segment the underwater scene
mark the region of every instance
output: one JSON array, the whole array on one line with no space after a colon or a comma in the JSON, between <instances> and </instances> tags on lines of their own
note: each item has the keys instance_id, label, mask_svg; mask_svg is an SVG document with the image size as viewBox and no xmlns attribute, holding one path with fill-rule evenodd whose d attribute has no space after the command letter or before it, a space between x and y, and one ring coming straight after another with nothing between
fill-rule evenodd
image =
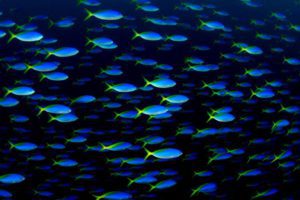
<instances>
[{"instance_id":1,"label":"underwater scene","mask_svg":"<svg viewBox=\"0 0 300 200\"><path fill-rule=\"evenodd\" d=\"M35 200L154 200L222 199L227 200L267 199L300 200L300 55L300 0L0 0L0 199Z\"/></svg>"}]
</instances>

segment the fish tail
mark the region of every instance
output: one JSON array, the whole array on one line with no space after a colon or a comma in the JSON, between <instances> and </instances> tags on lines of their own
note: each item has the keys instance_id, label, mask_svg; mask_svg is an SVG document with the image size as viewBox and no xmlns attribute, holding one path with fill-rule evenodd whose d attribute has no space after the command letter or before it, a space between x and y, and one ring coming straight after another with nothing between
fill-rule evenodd
<instances>
[{"instance_id":1,"label":"fish tail","mask_svg":"<svg viewBox=\"0 0 300 200\"><path fill-rule=\"evenodd\" d=\"M277 127L277 123L275 122L274 121L271 129L272 134Z\"/></svg>"},{"instance_id":2,"label":"fish tail","mask_svg":"<svg viewBox=\"0 0 300 200\"><path fill-rule=\"evenodd\" d=\"M210 110L212 114L217 112L217 109L210 108Z\"/></svg>"},{"instance_id":3,"label":"fish tail","mask_svg":"<svg viewBox=\"0 0 300 200\"><path fill-rule=\"evenodd\" d=\"M149 185L150 187L149 192L153 191L156 187L154 187L156 186L151 184Z\"/></svg>"},{"instance_id":4,"label":"fish tail","mask_svg":"<svg viewBox=\"0 0 300 200\"><path fill-rule=\"evenodd\" d=\"M245 71L243 75L248 75L249 74L249 70L246 68L245 67Z\"/></svg>"},{"instance_id":5,"label":"fish tail","mask_svg":"<svg viewBox=\"0 0 300 200\"><path fill-rule=\"evenodd\" d=\"M127 185L129 188L134 182L134 180L129 178L128 179L129 183Z\"/></svg>"},{"instance_id":6,"label":"fish tail","mask_svg":"<svg viewBox=\"0 0 300 200\"><path fill-rule=\"evenodd\" d=\"M106 88L105 92L109 91L113 89L113 86L106 82L105 81L105 85L107 86L107 90Z\"/></svg>"},{"instance_id":7,"label":"fish tail","mask_svg":"<svg viewBox=\"0 0 300 200\"><path fill-rule=\"evenodd\" d=\"M152 118L153 120L153 116L149 116L147 120L147 123L151 121Z\"/></svg>"},{"instance_id":8,"label":"fish tail","mask_svg":"<svg viewBox=\"0 0 300 200\"><path fill-rule=\"evenodd\" d=\"M94 200L99 200L99 196L95 195L91 195L96 199Z\"/></svg>"},{"instance_id":9,"label":"fish tail","mask_svg":"<svg viewBox=\"0 0 300 200\"><path fill-rule=\"evenodd\" d=\"M70 143L69 142L70 140L66 138L64 144Z\"/></svg>"},{"instance_id":10,"label":"fish tail","mask_svg":"<svg viewBox=\"0 0 300 200\"><path fill-rule=\"evenodd\" d=\"M55 117L50 114L49 113L50 120L49 118L48 123L50 123L55 120L56 120L56 117Z\"/></svg>"},{"instance_id":11,"label":"fish tail","mask_svg":"<svg viewBox=\"0 0 300 200\"><path fill-rule=\"evenodd\" d=\"M28 21L29 23L33 21L34 17L32 17L30 16Z\"/></svg>"},{"instance_id":12,"label":"fish tail","mask_svg":"<svg viewBox=\"0 0 300 200\"><path fill-rule=\"evenodd\" d=\"M203 20L199 19L199 21L201 25L205 25L205 22Z\"/></svg>"},{"instance_id":13,"label":"fish tail","mask_svg":"<svg viewBox=\"0 0 300 200\"><path fill-rule=\"evenodd\" d=\"M54 53L50 51L45 50L47 51L47 55L46 55L45 59L47 59Z\"/></svg>"},{"instance_id":14,"label":"fish tail","mask_svg":"<svg viewBox=\"0 0 300 200\"><path fill-rule=\"evenodd\" d=\"M238 51L238 54L240 54L246 51L246 48L243 47L239 49L241 50Z\"/></svg>"},{"instance_id":15,"label":"fish tail","mask_svg":"<svg viewBox=\"0 0 300 200\"><path fill-rule=\"evenodd\" d=\"M283 64L287 63L287 58L285 56L284 59L282 63Z\"/></svg>"},{"instance_id":16,"label":"fish tail","mask_svg":"<svg viewBox=\"0 0 300 200\"><path fill-rule=\"evenodd\" d=\"M69 101L70 99L70 105L73 105L76 101L76 99L71 99L70 97Z\"/></svg>"},{"instance_id":17,"label":"fish tail","mask_svg":"<svg viewBox=\"0 0 300 200\"><path fill-rule=\"evenodd\" d=\"M84 10L87 12L87 17L83 20L86 21L91 18L94 14L90 11L87 9Z\"/></svg>"},{"instance_id":18,"label":"fish tail","mask_svg":"<svg viewBox=\"0 0 300 200\"><path fill-rule=\"evenodd\" d=\"M13 149L15 146L11 141L8 141L9 145L10 145L9 150Z\"/></svg>"},{"instance_id":19,"label":"fish tail","mask_svg":"<svg viewBox=\"0 0 300 200\"><path fill-rule=\"evenodd\" d=\"M88 37L86 37L87 41L85 44L85 46L87 46L93 42L93 40L92 40Z\"/></svg>"},{"instance_id":20,"label":"fish tail","mask_svg":"<svg viewBox=\"0 0 300 200\"><path fill-rule=\"evenodd\" d=\"M7 66L6 71L8 71L13 68L12 67L10 64L6 64Z\"/></svg>"},{"instance_id":21,"label":"fish tail","mask_svg":"<svg viewBox=\"0 0 300 200\"><path fill-rule=\"evenodd\" d=\"M89 150L93 147L86 145L84 151L85 152L91 151Z\"/></svg>"},{"instance_id":22,"label":"fish tail","mask_svg":"<svg viewBox=\"0 0 300 200\"><path fill-rule=\"evenodd\" d=\"M191 68L192 70L192 66L188 65L188 67L182 68L182 71L190 71Z\"/></svg>"},{"instance_id":23,"label":"fish tail","mask_svg":"<svg viewBox=\"0 0 300 200\"><path fill-rule=\"evenodd\" d=\"M277 127L277 123L275 122L274 121L271 129L272 134Z\"/></svg>"},{"instance_id":24,"label":"fish tail","mask_svg":"<svg viewBox=\"0 0 300 200\"><path fill-rule=\"evenodd\" d=\"M9 40L8 38L7 44L9 44L15 37L16 39L16 35L10 31L8 31L9 35Z\"/></svg>"},{"instance_id":25,"label":"fish tail","mask_svg":"<svg viewBox=\"0 0 300 200\"><path fill-rule=\"evenodd\" d=\"M237 46L237 42L233 41L231 47L236 47Z\"/></svg>"},{"instance_id":26,"label":"fish tail","mask_svg":"<svg viewBox=\"0 0 300 200\"><path fill-rule=\"evenodd\" d=\"M205 26L205 24L206 24L203 20L199 19L200 25L198 25L197 30L204 28L202 27Z\"/></svg>"},{"instance_id":27,"label":"fish tail","mask_svg":"<svg viewBox=\"0 0 300 200\"><path fill-rule=\"evenodd\" d=\"M126 163L126 162L127 161L121 158L120 168L121 167Z\"/></svg>"},{"instance_id":28,"label":"fish tail","mask_svg":"<svg viewBox=\"0 0 300 200\"><path fill-rule=\"evenodd\" d=\"M18 26L17 24L15 29L16 31L21 29L23 27L19 25Z\"/></svg>"},{"instance_id":29,"label":"fish tail","mask_svg":"<svg viewBox=\"0 0 300 200\"><path fill-rule=\"evenodd\" d=\"M218 97L219 93L216 91L212 91L212 96L216 96L217 95Z\"/></svg>"},{"instance_id":30,"label":"fish tail","mask_svg":"<svg viewBox=\"0 0 300 200\"><path fill-rule=\"evenodd\" d=\"M106 150L107 148L104 144L99 142L99 144L101 147L100 152L102 150Z\"/></svg>"},{"instance_id":31,"label":"fish tail","mask_svg":"<svg viewBox=\"0 0 300 200\"><path fill-rule=\"evenodd\" d=\"M134 34L132 38L132 40L133 40L139 37L140 35L138 32L133 29L134 30L132 30Z\"/></svg>"},{"instance_id":32,"label":"fish tail","mask_svg":"<svg viewBox=\"0 0 300 200\"><path fill-rule=\"evenodd\" d=\"M114 112L115 116L114 115L114 119L118 119L120 117L120 113Z\"/></svg>"},{"instance_id":33,"label":"fish tail","mask_svg":"<svg viewBox=\"0 0 300 200\"><path fill-rule=\"evenodd\" d=\"M281 108L280 108L279 112L285 111L286 110L286 106L285 108L283 104L280 104Z\"/></svg>"},{"instance_id":34,"label":"fish tail","mask_svg":"<svg viewBox=\"0 0 300 200\"><path fill-rule=\"evenodd\" d=\"M112 162L113 159L112 159L105 157L106 161L104 162L108 163Z\"/></svg>"},{"instance_id":35,"label":"fish tail","mask_svg":"<svg viewBox=\"0 0 300 200\"><path fill-rule=\"evenodd\" d=\"M209 165L215 160L215 156L214 156L210 158L209 159L207 164Z\"/></svg>"},{"instance_id":36,"label":"fish tail","mask_svg":"<svg viewBox=\"0 0 300 200\"><path fill-rule=\"evenodd\" d=\"M141 6L140 5L136 5L135 10L140 10L141 8Z\"/></svg>"},{"instance_id":37,"label":"fish tail","mask_svg":"<svg viewBox=\"0 0 300 200\"><path fill-rule=\"evenodd\" d=\"M195 196L197 193L198 192L197 189L192 189L192 192L190 196L191 197Z\"/></svg>"},{"instance_id":38,"label":"fish tail","mask_svg":"<svg viewBox=\"0 0 300 200\"><path fill-rule=\"evenodd\" d=\"M204 89L202 88L207 88L209 85L204 81L202 81L203 86L200 88Z\"/></svg>"},{"instance_id":39,"label":"fish tail","mask_svg":"<svg viewBox=\"0 0 300 200\"><path fill-rule=\"evenodd\" d=\"M144 149L147 145L147 142L143 142L142 148L143 147Z\"/></svg>"},{"instance_id":40,"label":"fish tail","mask_svg":"<svg viewBox=\"0 0 300 200\"><path fill-rule=\"evenodd\" d=\"M151 151L150 151L146 148L143 149L146 151L146 155L144 159L144 160L148 160L146 159L151 156L152 155L153 155Z\"/></svg>"},{"instance_id":41,"label":"fish tail","mask_svg":"<svg viewBox=\"0 0 300 200\"><path fill-rule=\"evenodd\" d=\"M237 179L235 180L239 180L243 175L243 173L239 173Z\"/></svg>"},{"instance_id":42,"label":"fish tail","mask_svg":"<svg viewBox=\"0 0 300 200\"><path fill-rule=\"evenodd\" d=\"M56 160L52 159L53 163L53 166L57 165L58 163Z\"/></svg>"},{"instance_id":43,"label":"fish tail","mask_svg":"<svg viewBox=\"0 0 300 200\"><path fill-rule=\"evenodd\" d=\"M256 32L255 37L256 38L260 37L259 36L259 32Z\"/></svg>"},{"instance_id":44,"label":"fish tail","mask_svg":"<svg viewBox=\"0 0 300 200\"><path fill-rule=\"evenodd\" d=\"M151 85L151 81L147 80L144 76L143 79L145 82L145 87Z\"/></svg>"},{"instance_id":45,"label":"fish tail","mask_svg":"<svg viewBox=\"0 0 300 200\"><path fill-rule=\"evenodd\" d=\"M45 109L44 108L40 106L36 106L39 110L39 111L37 115L37 116L41 115L41 114Z\"/></svg>"},{"instance_id":46,"label":"fish tail","mask_svg":"<svg viewBox=\"0 0 300 200\"><path fill-rule=\"evenodd\" d=\"M254 98L252 97L256 95L255 90L254 92L251 88L250 91L251 93L250 98L250 99Z\"/></svg>"},{"instance_id":47,"label":"fish tail","mask_svg":"<svg viewBox=\"0 0 300 200\"><path fill-rule=\"evenodd\" d=\"M144 111L140 109L136 107L137 108L135 108L138 113L137 114L136 118L138 118L143 112Z\"/></svg>"},{"instance_id":48,"label":"fish tail","mask_svg":"<svg viewBox=\"0 0 300 200\"><path fill-rule=\"evenodd\" d=\"M54 20L53 22L50 18L48 28L49 28L53 27L55 23L54 24Z\"/></svg>"},{"instance_id":49,"label":"fish tail","mask_svg":"<svg viewBox=\"0 0 300 200\"><path fill-rule=\"evenodd\" d=\"M31 69L34 67L28 64L25 64L26 68L24 72L25 73L26 73Z\"/></svg>"},{"instance_id":50,"label":"fish tail","mask_svg":"<svg viewBox=\"0 0 300 200\"><path fill-rule=\"evenodd\" d=\"M209 119L205 122L207 123L211 121L213 118L214 120L214 117L212 113L208 112L207 113L209 117Z\"/></svg>"},{"instance_id":51,"label":"fish tail","mask_svg":"<svg viewBox=\"0 0 300 200\"><path fill-rule=\"evenodd\" d=\"M13 90L11 90L6 87L3 88L5 92L4 97L8 96L12 91Z\"/></svg>"},{"instance_id":52,"label":"fish tail","mask_svg":"<svg viewBox=\"0 0 300 200\"><path fill-rule=\"evenodd\" d=\"M277 156L275 155L273 160L270 162L273 163L281 158L279 157L281 156Z\"/></svg>"},{"instance_id":53,"label":"fish tail","mask_svg":"<svg viewBox=\"0 0 300 200\"><path fill-rule=\"evenodd\" d=\"M166 101L167 99L167 97L165 97L162 95L159 96L163 99L160 101L160 104Z\"/></svg>"},{"instance_id":54,"label":"fish tail","mask_svg":"<svg viewBox=\"0 0 300 200\"><path fill-rule=\"evenodd\" d=\"M220 53L220 57L218 58L224 58L225 56L225 54L224 53Z\"/></svg>"},{"instance_id":55,"label":"fish tail","mask_svg":"<svg viewBox=\"0 0 300 200\"><path fill-rule=\"evenodd\" d=\"M164 40L167 41L171 39L171 36L166 35Z\"/></svg>"},{"instance_id":56,"label":"fish tail","mask_svg":"<svg viewBox=\"0 0 300 200\"><path fill-rule=\"evenodd\" d=\"M41 72L39 82L42 82L46 77L46 75L45 75L42 73Z\"/></svg>"},{"instance_id":57,"label":"fish tail","mask_svg":"<svg viewBox=\"0 0 300 200\"><path fill-rule=\"evenodd\" d=\"M135 66L141 63L140 62L139 60L138 60L135 61Z\"/></svg>"},{"instance_id":58,"label":"fish tail","mask_svg":"<svg viewBox=\"0 0 300 200\"><path fill-rule=\"evenodd\" d=\"M40 50L37 50L34 54L34 56L36 56L40 54Z\"/></svg>"},{"instance_id":59,"label":"fish tail","mask_svg":"<svg viewBox=\"0 0 300 200\"><path fill-rule=\"evenodd\" d=\"M115 61L119 60L120 57L118 56L114 56L113 60Z\"/></svg>"}]
</instances>

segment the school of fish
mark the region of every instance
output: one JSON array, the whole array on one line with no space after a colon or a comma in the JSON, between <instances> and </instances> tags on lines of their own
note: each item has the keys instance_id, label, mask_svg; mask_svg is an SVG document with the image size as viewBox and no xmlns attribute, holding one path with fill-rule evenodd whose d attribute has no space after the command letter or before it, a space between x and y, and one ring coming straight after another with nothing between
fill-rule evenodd
<instances>
[{"instance_id":1,"label":"school of fish","mask_svg":"<svg viewBox=\"0 0 300 200\"><path fill-rule=\"evenodd\" d=\"M6 1L0 0L0 61L1 65L0 116L1 141L0 146L0 199L57 199L61 200L92 199L98 200L157 199L273 199L300 199L300 193L295 186L299 183L297 179L300 171L300 117L300 92L299 88L300 58L298 43L300 34L300 21L294 17L294 13L282 7L268 8L267 0L233 0L226 6L227 1L215 0L176 0L172 1L146 0L83 0L64 2L72 6L63 8L67 14L55 11L60 6L51 8L55 14L44 14L42 9L33 15L17 5L8 9L1 9ZM291 1L291 6L300 6L296 1Z\"/></svg>"}]
</instances>

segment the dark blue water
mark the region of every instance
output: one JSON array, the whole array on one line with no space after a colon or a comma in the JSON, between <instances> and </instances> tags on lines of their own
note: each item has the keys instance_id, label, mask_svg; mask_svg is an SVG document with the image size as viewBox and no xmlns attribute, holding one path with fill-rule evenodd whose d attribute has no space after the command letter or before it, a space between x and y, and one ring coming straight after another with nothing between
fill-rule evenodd
<instances>
[{"instance_id":1,"label":"dark blue water","mask_svg":"<svg viewBox=\"0 0 300 200\"><path fill-rule=\"evenodd\" d=\"M9 199L206 199L299 199L299 123L299 67L300 63L299 48L300 21L298 12L300 4L295 1L243 0L221 1L137 0L133 1L83 0L79 3L72 0L53 0L49 1L27 0L0 0L0 135L0 198ZM123 15L118 19L109 20L99 14L104 10L113 10ZM125 82L135 89L129 91L118 87ZM104 37L114 43L97 43L95 39ZM60 50L67 47L77 51L71 55ZM95 14L86 21L86 9ZM49 69L48 63L58 63L57 69ZM42 38L28 38L34 33L42 34ZM142 35L134 40L134 30ZM161 38L154 41L153 34L158 34ZM186 38L179 42L177 36ZM86 44L92 38L93 44ZM144 79L151 81L148 86ZM148 158L147 151L153 152ZM53 77L56 72L63 73ZM148 6L155 10L147 10ZM177 84L168 85L172 81Z\"/></svg>"}]
</instances>

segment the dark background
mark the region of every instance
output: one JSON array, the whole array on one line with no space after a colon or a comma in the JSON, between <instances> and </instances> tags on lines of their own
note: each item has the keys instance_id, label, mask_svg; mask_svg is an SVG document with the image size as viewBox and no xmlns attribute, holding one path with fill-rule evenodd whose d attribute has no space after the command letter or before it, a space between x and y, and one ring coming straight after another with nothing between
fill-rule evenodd
<instances>
[{"instance_id":1,"label":"dark background","mask_svg":"<svg viewBox=\"0 0 300 200\"><path fill-rule=\"evenodd\" d=\"M144 131L139 131L132 135L121 134L123 130L145 129L155 125L148 124L145 119L139 119L130 124L120 121L111 121L113 113L110 109L103 109L103 104L99 102L76 108L76 112L80 117L100 111L100 117L99 121L80 120L70 125L65 125L57 123L49 124L46 114L40 118L36 117L35 102L23 98L20 105L14 108L0 108L1 128L0 146L2 150L0 158L0 163L3 163L3 174L13 171L25 173L27 180L22 183L6 187L15 195L16 199L43 199L47 197L32 197L32 191L37 190L39 186L49 184L48 189L56 194L49 199L57 199L67 197L74 194L79 196L83 199L89 199L94 190L100 188L108 191L115 190L123 190L127 184L126 178L109 176L109 172L116 170L106 163L106 157L112 157L127 156L126 152L105 155L93 152L84 152L84 144L67 145L67 149L59 152L46 148L41 147L47 143L60 142L72 136L75 130L82 128L90 128L108 133L100 136L91 134L88 137L88 145L96 145L98 140L113 140L118 137L132 142ZM179 175L174 178L178 181L177 186L158 193L154 199L188 199L192 188L206 182L212 182L223 183L218 185L218 191L216 196L199 195L195 199L247 199L270 185L281 191L273 198L280 199L290 196L299 197L298 178L299 173L282 171L274 164L265 167L267 173L259 178L242 179L238 181L233 181L237 171L256 167L256 163L247 163L247 156L259 152L278 152L285 143L290 144L296 138L286 138L281 135L274 136L277 142L272 142L248 151L247 155L210 166L215 172L214 177L193 179L193 172L200 169L204 170L208 159L211 155L207 149L213 146L221 146L233 148L243 148L249 140L258 137L270 137L266 130L257 128L257 123L264 120L272 122L275 116L261 115L260 110L271 104L266 101L253 105L236 104L227 98L212 96L196 96L197 88L189 89L192 96L191 102L183 106L186 111L174 115L174 119L169 122L161 123L161 131L153 131L154 134L162 134L166 137L170 137L185 154L196 153L198 157L194 160L181 159L160 163L151 163L144 166L146 170L167 168L177 170ZM125 28L121 31L105 29L103 34L113 38L119 46L117 50L103 52L94 56L91 61L96 67L77 67L81 63L87 62L79 57L85 55L85 44L87 36L93 37L103 33L87 33L86 28L100 27L100 22L94 18L84 23L83 19L86 15L83 6L77 6L74 0L1 0L0 5L1 9L4 13L0 18L12 19L19 24L28 23L28 16L46 15L54 21L70 16L76 17L74 28L62 29L54 27L49 29L45 21L38 22L39 30L47 36L59 38L59 43L52 46L72 46L80 49L80 54L74 58L63 59L63 66L75 66L74 70L67 71L70 79L63 83L56 83L57 89L51 89L52 83L48 81L39 83L34 72L27 73L25 78L34 80L37 93L73 98L83 94L93 94L98 97L108 96L114 99L116 94L105 94L103 80L99 79L94 79L81 87L73 83L84 77L94 78L94 75L99 73L99 68L112 64L119 63L112 59L124 52L130 52L130 46L145 46L147 51L135 52L136 56L156 59L163 63L167 63L178 67L171 73L178 74L182 73L179 67L184 65L183 58L196 54L189 46L196 44L204 44L210 46L213 50L201 53L200 57L212 63L221 63L220 52L232 52L230 46L214 44L215 38L220 39L218 33L197 32L187 29L180 29L173 27L164 28L164 33L180 33L189 36L189 42L177 45L172 51L162 52L157 50L158 43L150 44L139 40L131 41L132 33L130 28ZM218 107L229 105L234 106L236 117L244 114L242 109L249 109L256 120L245 124L236 123L231 126L242 126L246 137L239 133L235 133L225 137L209 137L198 140L193 140L185 136L172 137L181 123L188 122L193 126L199 128L206 128L207 111L202 105L207 102L212 102ZM286 14L291 23L299 23L299 6L295 6L294 1L281 0L277 1L261 1L264 7L256 8L246 7L236 0L228 1L204 1L213 4L219 8L230 13L230 17L214 17L229 26L248 24L249 19L268 19L268 25L259 28L259 32L266 32L270 34L282 34L274 32L270 16L270 11L279 11ZM80 163L90 163L98 169L91 173L96 176L94 180L85 182L74 182L73 177L80 174L79 169L64 169L54 166L50 171L41 167L52 166L52 160L63 154L69 155ZM143 23L144 13L135 10L134 5L124 1L103 1L101 8L119 8L126 15L136 17L134 21L121 20L119 24L123 27L129 25L140 31L148 30L159 31L161 27ZM273 45L285 48L284 54L291 56L298 56L298 43L284 44L278 40L273 42L256 40L253 36L257 30L253 30L249 32L233 32L234 39L268 48ZM199 88L202 80L213 81L223 75L230 75L229 83L233 88L237 80L234 75L243 73L243 64L236 63L231 67L225 68L219 71L203 74L191 74L187 82L196 83ZM40 152L48 158L40 162L29 162L25 160L32 154L8 150L7 140L29 140L41 145ZM257 66L258 63L265 62L272 66L273 74L268 76L285 81L289 78L298 77L293 68L288 68L288 73L282 73L282 57L273 56L270 52L266 52L263 56L247 64ZM126 72L117 82L128 81L140 85L144 83L142 77L146 75L152 77L158 73L150 69L144 69L131 63L120 63ZM186 12L174 10L174 5L181 1L167 0L162 2L153 0L153 4L161 8L162 16L180 16L182 22L189 24L196 24L197 20ZM15 41L8 45L2 39L0 50L1 57L10 56L17 56L20 61L33 59L20 52L31 46L26 44L21 44ZM23 72L11 72L2 68L0 82L4 86L11 86L15 80L24 78ZM20 113L30 116L30 122L20 125L9 122L9 114ZM154 94L147 93L148 100L143 101L138 107L159 103L160 99ZM297 83L289 83L284 87L291 91L291 95L298 95ZM262 84L266 80L248 79L255 84ZM141 187L135 186L136 192L145 191L149 187ZM19 133L16 128L24 128L31 131L27 133ZM258 183L262 186L249 189L249 185ZM219 127L218 123L212 122L209 127ZM144 152L137 152L135 156L144 156ZM179 85L175 90L187 90ZM58 177L58 181L53 183L49 181ZM82 192L77 191L73 188L83 188ZM54 133L49 133L49 128L54 129ZM291 33L297 40L299 35ZM282 113L280 117L289 117ZM203 1L193 1L198 4ZM279 96L281 100L287 97ZM297 147L294 152L299 152ZM295 101L290 103L299 104ZM249 131L251 136L246 135Z\"/></svg>"}]
</instances>

